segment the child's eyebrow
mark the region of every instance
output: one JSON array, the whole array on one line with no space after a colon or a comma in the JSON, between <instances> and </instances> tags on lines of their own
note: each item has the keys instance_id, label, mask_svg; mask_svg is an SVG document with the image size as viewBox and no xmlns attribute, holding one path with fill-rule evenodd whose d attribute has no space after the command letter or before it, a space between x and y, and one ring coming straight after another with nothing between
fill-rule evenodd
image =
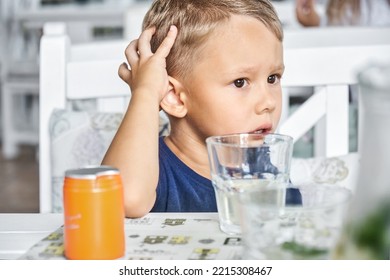
<instances>
[{"instance_id":1,"label":"child's eyebrow","mask_svg":"<svg viewBox=\"0 0 390 280\"><path fill-rule=\"evenodd\" d=\"M225 72L227 74L231 74L235 75L240 74L253 73L259 71L259 67L253 66L244 66L234 69L230 69ZM270 71L271 72L284 72L285 68L285 65L283 63L279 64L273 65L268 68Z\"/></svg>"},{"instance_id":2,"label":"child's eyebrow","mask_svg":"<svg viewBox=\"0 0 390 280\"><path fill-rule=\"evenodd\" d=\"M272 71L278 72L281 71L279 72L284 72L285 68L285 65L283 64L277 64L279 65L275 65L272 69L271 67Z\"/></svg>"},{"instance_id":3,"label":"child's eyebrow","mask_svg":"<svg viewBox=\"0 0 390 280\"><path fill-rule=\"evenodd\" d=\"M224 73L229 74L235 75L240 74L252 73L258 71L258 67L252 66L242 66L244 67L239 67L231 69L229 69Z\"/></svg>"}]
</instances>

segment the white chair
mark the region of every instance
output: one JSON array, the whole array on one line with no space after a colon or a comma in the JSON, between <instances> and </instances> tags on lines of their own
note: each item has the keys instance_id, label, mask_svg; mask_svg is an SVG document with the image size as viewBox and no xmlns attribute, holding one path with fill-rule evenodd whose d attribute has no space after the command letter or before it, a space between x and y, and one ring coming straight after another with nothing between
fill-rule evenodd
<instances>
[{"instance_id":1,"label":"white chair","mask_svg":"<svg viewBox=\"0 0 390 280\"><path fill-rule=\"evenodd\" d=\"M315 155L328 157L344 155L349 152L348 113L349 86L357 83L357 73L370 62L390 59L390 44L374 44L370 45L331 46L307 48L294 48L286 49L284 54L285 72L282 82L284 88L294 87L311 86L316 88L315 93L294 113L280 124L279 132L293 136L295 142L316 124L320 126L323 133L317 133L314 146L316 150ZM359 109L359 119L363 112Z\"/></svg>"},{"instance_id":2,"label":"white chair","mask_svg":"<svg viewBox=\"0 0 390 280\"><path fill-rule=\"evenodd\" d=\"M101 111L115 111L122 112L126 109L130 95L128 86L120 79L117 73L119 65L125 60L124 53L127 41L98 42L76 45L72 45L66 33L66 25L62 23L47 23L44 27L44 34L41 40L40 51L40 71L39 142L40 194L40 212L51 212L51 195L52 191L51 172L51 158L49 126L50 117L54 109L69 108L69 101L92 98L98 98L97 108Z\"/></svg>"},{"instance_id":3,"label":"white chair","mask_svg":"<svg viewBox=\"0 0 390 280\"><path fill-rule=\"evenodd\" d=\"M380 27L358 26L337 26L333 27L315 27L295 29L287 28L284 32L284 39L283 44L285 49L298 48L325 47L365 45L388 44L390 43L390 27ZM296 90L288 92L292 96L302 94L297 88ZM303 90L303 93L311 93L307 90Z\"/></svg>"},{"instance_id":4,"label":"white chair","mask_svg":"<svg viewBox=\"0 0 390 280\"><path fill-rule=\"evenodd\" d=\"M284 87L282 123L284 122L289 115L290 102L289 101L290 97L303 96L308 96L324 87L316 88L316 86L331 85L342 85L346 86L342 95L338 96L344 103L336 102L338 105L343 104L343 111L339 117L343 116L347 119L341 119L335 125L334 130L341 124L348 128L348 87L352 85L356 84L356 79L351 79L347 74L352 75L356 74L356 67L372 57L380 59L383 53L372 53L370 49L357 53L358 57L354 57L355 52L354 47L385 46L390 44L390 28L364 27L322 27L318 28L286 29L284 42L286 73L283 83ZM348 146L343 144L339 146L337 151L334 145L326 148L323 143L325 138L324 125L324 120L320 120L315 126L315 156L326 156L339 155L342 153L348 153ZM344 76L337 76L337 83L333 74L338 72L323 66L333 64L338 71L345 71ZM295 137L295 141L309 130L299 131L294 128L295 132L292 132ZM329 50L340 47L342 51L339 55L334 55ZM316 123L317 119L312 119L313 115L304 115L303 119L313 121L312 125ZM348 139L348 130L347 134L342 137L341 144ZM314 98L313 96L311 108L315 111ZM309 49L313 52L312 56L305 54L310 52ZM294 75L288 77L288 73L294 72ZM301 106L300 111L309 106ZM296 125L302 129L304 125L298 124ZM293 87L289 87L291 82L293 82ZM280 131L285 131L282 125ZM288 61L293 58L293 63ZM352 52L348 53L350 47ZM302 64L297 63L301 60ZM315 93L314 96L320 96ZM325 59L320 58L322 55ZM313 77L316 81L312 81Z\"/></svg>"},{"instance_id":5,"label":"white chair","mask_svg":"<svg viewBox=\"0 0 390 280\"><path fill-rule=\"evenodd\" d=\"M338 26L336 27L310 27L298 29L286 29L284 32L284 42L283 44L285 49L308 47L345 46L363 45L384 44L388 44L390 41L390 27L380 27L358 26Z\"/></svg>"},{"instance_id":6,"label":"white chair","mask_svg":"<svg viewBox=\"0 0 390 280\"><path fill-rule=\"evenodd\" d=\"M41 40L40 53L40 121L39 129L40 137L39 159L40 177L40 212L62 212L62 188L64 172L68 169L81 167L92 164L100 164L106 150L119 125L130 98L130 89L118 76L119 65L125 61L124 51L129 42L123 40L72 44L64 23L47 23L44 27L44 34ZM90 112L73 110L74 102L91 99L97 102ZM160 134L166 133L168 129L168 122L163 113L161 113L160 124Z\"/></svg>"}]
</instances>

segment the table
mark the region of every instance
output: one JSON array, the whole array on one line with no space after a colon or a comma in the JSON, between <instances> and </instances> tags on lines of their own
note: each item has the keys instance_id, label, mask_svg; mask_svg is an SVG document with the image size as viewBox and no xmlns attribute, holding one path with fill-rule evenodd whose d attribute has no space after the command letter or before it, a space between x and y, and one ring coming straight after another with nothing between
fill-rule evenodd
<instances>
[{"instance_id":1,"label":"table","mask_svg":"<svg viewBox=\"0 0 390 280\"><path fill-rule=\"evenodd\" d=\"M63 214L0 214L0 259L16 259L25 253L28 249L55 230L63 224Z\"/></svg>"},{"instance_id":2,"label":"table","mask_svg":"<svg viewBox=\"0 0 390 280\"><path fill-rule=\"evenodd\" d=\"M240 259L242 247L240 237L228 235L219 230L218 213L151 213L140 219L125 219L126 253L123 259L229 259ZM63 219L63 214L0 214L0 259L64 259L63 250L63 233L62 229Z\"/></svg>"}]
</instances>

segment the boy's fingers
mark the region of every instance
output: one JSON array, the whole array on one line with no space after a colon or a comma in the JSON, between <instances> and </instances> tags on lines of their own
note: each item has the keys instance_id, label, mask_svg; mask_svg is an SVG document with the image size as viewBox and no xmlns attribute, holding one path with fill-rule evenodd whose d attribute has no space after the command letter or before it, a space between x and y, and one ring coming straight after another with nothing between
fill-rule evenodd
<instances>
[{"instance_id":1,"label":"boy's fingers","mask_svg":"<svg viewBox=\"0 0 390 280\"><path fill-rule=\"evenodd\" d=\"M175 41L177 34L178 31L176 26L172 25L169 30L167 35L157 50L156 53L164 57L167 57Z\"/></svg>"},{"instance_id":2,"label":"boy's fingers","mask_svg":"<svg viewBox=\"0 0 390 280\"><path fill-rule=\"evenodd\" d=\"M127 59L131 66L132 65L133 65L138 61L139 57L137 52L138 48L138 40L134 40L130 42L130 43L127 47L125 51L125 55Z\"/></svg>"},{"instance_id":3,"label":"boy's fingers","mask_svg":"<svg viewBox=\"0 0 390 280\"><path fill-rule=\"evenodd\" d=\"M118 72L119 77L123 80L127 82L129 82L131 79L131 69L130 71L126 63L122 63L119 67Z\"/></svg>"},{"instance_id":4,"label":"boy's fingers","mask_svg":"<svg viewBox=\"0 0 390 280\"><path fill-rule=\"evenodd\" d=\"M155 27L152 27L147 29L143 32L141 34L138 41L138 47L137 51L139 52L139 55L149 56L153 54L151 50L150 42L152 37L155 32Z\"/></svg>"}]
</instances>

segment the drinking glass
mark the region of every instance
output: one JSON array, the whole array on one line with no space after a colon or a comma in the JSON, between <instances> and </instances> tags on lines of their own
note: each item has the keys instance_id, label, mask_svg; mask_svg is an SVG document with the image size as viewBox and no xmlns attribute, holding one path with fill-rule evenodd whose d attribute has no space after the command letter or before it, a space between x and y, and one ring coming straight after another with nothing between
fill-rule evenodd
<instances>
[{"instance_id":1,"label":"drinking glass","mask_svg":"<svg viewBox=\"0 0 390 280\"><path fill-rule=\"evenodd\" d=\"M247 134L235 134L209 137L206 140L208 151L211 173L211 177L216 196L220 225L221 230L229 234L241 234L239 199L240 193L249 192L257 189L270 188L274 188L280 190L279 199L284 202L285 198L285 188L288 184L292 154L293 140L290 136L278 134L269 134L265 135L253 133Z\"/></svg>"},{"instance_id":2,"label":"drinking glass","mask_svg":"<svg viewBox=\"0 0 390 280\"><path fill-rule=\"evenodd\" d=\"M250 195L242 194L241 201L242 235L244 246L242 259L282 259L286 260L303 259L329 259L341 234L346 211L351 198L351 191L339 186L311 184L299 189L302 199L302 205L288 205L280 202L278 188L254 191Z\"/></svg>"}]
</instances>

